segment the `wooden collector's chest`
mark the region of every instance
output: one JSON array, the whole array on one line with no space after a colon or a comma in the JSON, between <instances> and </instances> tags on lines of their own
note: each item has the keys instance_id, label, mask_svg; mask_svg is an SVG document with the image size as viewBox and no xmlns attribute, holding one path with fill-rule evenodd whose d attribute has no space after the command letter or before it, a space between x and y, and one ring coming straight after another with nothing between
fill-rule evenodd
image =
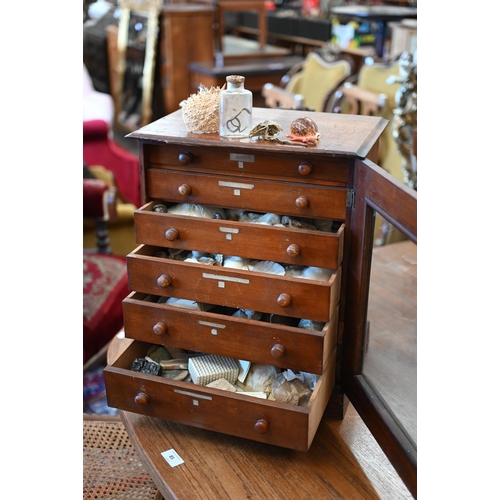
<instances>
[{"instance_id":1,"label":"wooden collector's chest","mask_svg":"<svg viewBox=\"0 0 500 500\"><path fill-rule=\"evenodd\" d=\"M123 302L125 336L135 340L114 364L105 369L108 404L116 408L307 452L327 406L342 418L342 384L343 342L350 333L345 320L354 314L346 292L358 246L351 224L353 206L358 202L355 169L376 156L379 136L388 122L382 118L295 111L253 108L253 126L267 119L279 123L287 134L294 119L304 116L314 119L321 135L318 145L304 147L252 139L227 139L215 134L193 134L188 131L179 110L129 135L139 142L143 206L135 212L136 249L127 258L130 294ZM304 374L315 382L301 405L221 389L131 370L134 360L145 357L153 344L191 353L194 358L207 355L250 362L251 369L258 365L275 367L277 373ZM176 301L194 307L179 307Z\"/></svg>"}]
</instances>

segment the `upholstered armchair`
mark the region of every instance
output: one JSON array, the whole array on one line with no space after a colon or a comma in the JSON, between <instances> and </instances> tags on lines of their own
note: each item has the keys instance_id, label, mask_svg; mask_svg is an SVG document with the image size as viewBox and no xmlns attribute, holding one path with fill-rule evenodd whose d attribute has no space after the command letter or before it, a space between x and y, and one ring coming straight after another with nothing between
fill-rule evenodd
<instances>
[{"instance_id":1,"label":"upholstered armchair","mask_svg":"<svg viewBox=\"0 0 500 500\"><path fill-rule=\"evenodd\" d=\"M84 364L103 349L123 326L122 300L129 294L126 260L123 256L111 255L107 235L107 224L115 217L116 211L116 188L110 188L105 182L98 179L83 178L83 217L94 224L94 230L97 234L98 248L95 250L83 249L83 360Z\"/></svg>"},{"instance_id":2,"label":"upholstered armchair","mask_svg":"<svg viewBox=\"0 0 500 500\"><path fill-rule=\"evenodd\" d=\"M352 72L352 65L350 61L337 57L332 61L327 61L315 52L310 52L303 62L291 69L283 79L280 86L269 84L264 85L262 92L267 107L273 108L278 107L286 109L307 109L317 111L324 111L334 91Z\"/></svg>"},{"instance_id":3,"label":"upholstered armchair","mask_svg":"<svg viewBox=\"0 0 500 500\"><path fill-rule=\"evenodd\" d=\"M140 178L138 157L116 143L109 135L109 129L106 123L100 119L83 123L83 159L93 177L105 182L108 187L116 189L116 216L107 221L109 233L109 239L113 254L125 256L133 250L136 246L133 222L134 212L141 204L140 191ZM84 220L83 235L83 244L85 248L96 248L94 223Z\"/></svg>"}]
</instances>

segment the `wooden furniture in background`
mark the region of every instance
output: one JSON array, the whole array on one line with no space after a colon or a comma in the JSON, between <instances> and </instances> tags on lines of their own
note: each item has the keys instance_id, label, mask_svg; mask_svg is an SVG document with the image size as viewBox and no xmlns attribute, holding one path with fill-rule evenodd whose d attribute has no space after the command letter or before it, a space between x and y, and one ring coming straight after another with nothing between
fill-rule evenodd
<instances>
[{"instance_id":1,"label":"wooden furniture in background","mask_svg":"<svg viewBox=\"0 0 500 500\"><path fill-rule=\"evenodd\" d=\"M141 461L139 455L133 446L122 423L117 417L104 415L94 416L83 414L83 499L102 500L113 498L113 500L162 500L162 497Z\"/></svg>"},{"instance_id":2,"label":"wooden furniture in background","mask_svg":"<svg viewBox=\"0 0 500 500\"><path fill-rule=\"evenodd\" d=\"M195 93L201 83L208 88L217 86L222 87L226 82L226 76L233 74L241 75L245 77L245 87L254 93L254 106L258 106L257 100L264 84L270 82L278 85L285 74L293 67L302 61L302 58L298 56L287 56L283 57L273 57L238 59L230 59L224 65L218 66L214 61L194 62L190 63L189 67L191 78L191 92Z\"/></svg>"},{"instance_id":3,"label":"wooden furniture in background","mask_svg":"<svg viewBox=\"0 0 500 500\"><path fill-rule=\"evenodd\" d=\"M214 12L214 7L208 5L176 3L164 6L160 14L160 37L158 41L159 67L156 72L160 76L154 83L162 89L155 89L155 95L160 95L163 101L161 106L155 106L165 111L161 116L179 109L179 103L191 94L191 79L188 64L193 61L214 61L213 39L214 33L212 28ZM114 26L109 26L106 31L111 93L116 103L120 92L118 65L118 29Z\"/></svg>"},{"instance_id":4,"label":"wooden furniture in background","mask_svg":"<svg viewBox=\"0 0 500 500\"><path fill-rule=\"evenodd\" d=\"M193 94L189 64L194 61L209 62L214 62L214 33L212 28L214 13L214 6L199 4L166 4L161 13L161 36L159 48L162 62L161 67L161 78L165 109L167 114L179 109L179 103Z\"/></svg>"},{"instance_id":5,"label":"wooden furniture in background","mask_svg":"<svg viewBox=\"0 0 500 500\"><path fill-rule=\"evenodd\" d=\"M258 19L259 31L258 38L260 49L263 50L267 43L268 34L267 33L267 20L266 9L264 0L214 0L217 8L218 25L217 35L219 46L224 52L223 37L225 33L224 14L227 11L241 11L256 10L258 14Z\"/></svg>"}]
</instances>

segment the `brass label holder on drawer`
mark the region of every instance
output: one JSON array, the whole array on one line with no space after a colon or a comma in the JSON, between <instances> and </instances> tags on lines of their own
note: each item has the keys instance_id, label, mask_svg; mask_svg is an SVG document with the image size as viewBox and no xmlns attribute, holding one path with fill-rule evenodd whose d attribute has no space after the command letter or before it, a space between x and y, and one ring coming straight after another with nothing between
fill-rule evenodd
<instances>
[{"instance_id":1,"label":"brass label holder on drawer","mask_svg":"<svg viewBox=\"0 0 500 500\"><path fill-rule=\"evenodd\" d=\"M200 325L211 327L211 334L216 336L217 334L218 336L218 329L225 329L226 325L201 320L197 320Z\"/></svg>"},{"instance_id":2,"label":"brass label holder on drawer","mask_svg":"<svg viewBox=\"0 0 500 500\"><path fill-rule=\"evenodd\" d=\"M225 187L232 188L234 189L233 194L236 196L240 196L241 192L241 189L245 189L250 190L254 189L255 186L253 184L243 183L224 181L218 181L218 185L221 187Z\"/></svg>"},{"instance_id":3,"label":"brass label holder on drawer","mask_svg":"<svg viewBox=\"0 0 500 500\"><path fill-rule=\"evenodd\" d=\"M239 154L235 153L230 153L230 160L233 161L237 161L238 163L238 168L244 168L244 163L247 162L254 163L255 160L254 155Z\"/></svg>"},{"instance_id":4,"label":"brass label holder on drawer","mask_svg":"<svg viewBox=\"0 0 500 500\"><path fill-rule=\"evenodd\" d=\"M174 392L182 395L186 395L194 398L203 399L207 400L212 401L212 397L207 395L192 392L184 390L176 389L174 389ZM197 400L198 399L194 399L193 404L198 407Z\"/></svg>"},{"instance_id":5,"label":"brass label holder on drawer","mask_svg":"<svg viewBox=\"0 0 500 500\"><path fill-rule=\"evenodd\" d=\"M219 227L219 231L226 234L225 235L226 240L230 241L232 240L232 236L233 234L237 234L239 233L239 229L235 228L223 227Z\"/></svg>"},{"instance_id":6,"label":"brass label holder on drawer","mask_svg":"<svg viewBox=\"0 0 500 500\"><path fill-rule=\"evenodd\" d=\"M248 279L226 276L219 275L208 273L202 273L202 277L204 278L216 280L218 281L218 287L221 288L225 288L225 283L226 281L238 283L243 284L250 284L250 280Z\"/></svg>"}]
</instances>

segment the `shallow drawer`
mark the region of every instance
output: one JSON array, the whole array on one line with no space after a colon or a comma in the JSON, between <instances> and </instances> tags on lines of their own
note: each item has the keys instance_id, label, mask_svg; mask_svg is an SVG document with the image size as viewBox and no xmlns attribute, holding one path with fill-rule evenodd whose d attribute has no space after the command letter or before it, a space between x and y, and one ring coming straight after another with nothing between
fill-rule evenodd
<instances>
[{"instance_id":1,"label":"shallow drawer","mask_svg":"<svg viewBox=\"0 0 500 500\"><path fill-rule=\"evenodd\" d=\"M329 281L320 281L219 267L173 260L153 256L161 248L141 245L127 256L127 265L130 290L149 294L193 300L199 302L252 310L269 313L328 322L333 309L339 301L340 277L340 268L332 273Z\"/></svg>"},{"instance_id":2,"label":"shallow drawer","mask_svg":"<svg viewBox=\"0 0 500 500\"><path fill-rule=\"evenodd\" d=\"M106 367L104 373L108 405L123 410L133 412L270 444L303 451L308 450L317 430L333 387L333 375L332 364L329 364L316 386L307 406L303 407L261 399L239 393L233 393L186 382L178 382L161 377L139 373L130 370L133 360L138 357L144 357L151 344L134 341L114 364Z\"/></svg>"},{"instance_id":3,"label":"shallow drawer","mask_svg":"<svg viewBox=\"0 0 500 500\"><path fill-rule=\"evenodd\" d=\"M332 269L337 269L342 261L344 234L344 224L334 233L310 230L268 226L257 224L212 219L153 212L152 208L155 202L150 202L134 213L136 241L141 244L153 245L179 249L239 256L253 259L266 260L301 266L314 266Z\"/></svg>"},{"instance_id":4,"label":"shallow drawer","mask_svg":"<svg viewBox=\"0 0 500 500\"><path fill-rule=\"evenodd\" d=\"M311 218L319 218L337 220L345 220L347 197L347 189L336 187L295 183L286 183L245 177L245 179L234 177L153 169L148 169L146 173L147 194L149 198L166 200L170 202L203 204L262 212L269 212Z\"/></svg>"},{"instance_id":5,"label":"shallow drawer","mask_svg":"<svg viewBox=\"0 0 500 500\"><path fill-rule=\"evenodd\" d=\"M190 350L194 350L248 361L317 374L321 374L329 359L335 359L335 348L337 341L337 327L338 307L321 332L302 328L234 317L227 314L189 310L149 301L146 294L132 292L123 302L123 309L125 332L128 338Z\"/></svg>"},{"instance_id":6,"label":"shallow drawer","mask_svg":"<svg viewBox=\"0 0 500 500\"><path fill-rule=\"evenodd\" d=\"M297 146L295 154L277 152L276 154L259 151L252 151L247 154L239 148L217 148L189 146L173 144L167 146L159 145L145 145L145 162L148 168L169 168L196 171L203 170L238 176L263 176L267 178L284 178L301 182L311 182L318 181L340 186L348 184L348 159L340 157L320 158L316 155L307 154L307 149Z\"/></svg>"}]
</instances>

